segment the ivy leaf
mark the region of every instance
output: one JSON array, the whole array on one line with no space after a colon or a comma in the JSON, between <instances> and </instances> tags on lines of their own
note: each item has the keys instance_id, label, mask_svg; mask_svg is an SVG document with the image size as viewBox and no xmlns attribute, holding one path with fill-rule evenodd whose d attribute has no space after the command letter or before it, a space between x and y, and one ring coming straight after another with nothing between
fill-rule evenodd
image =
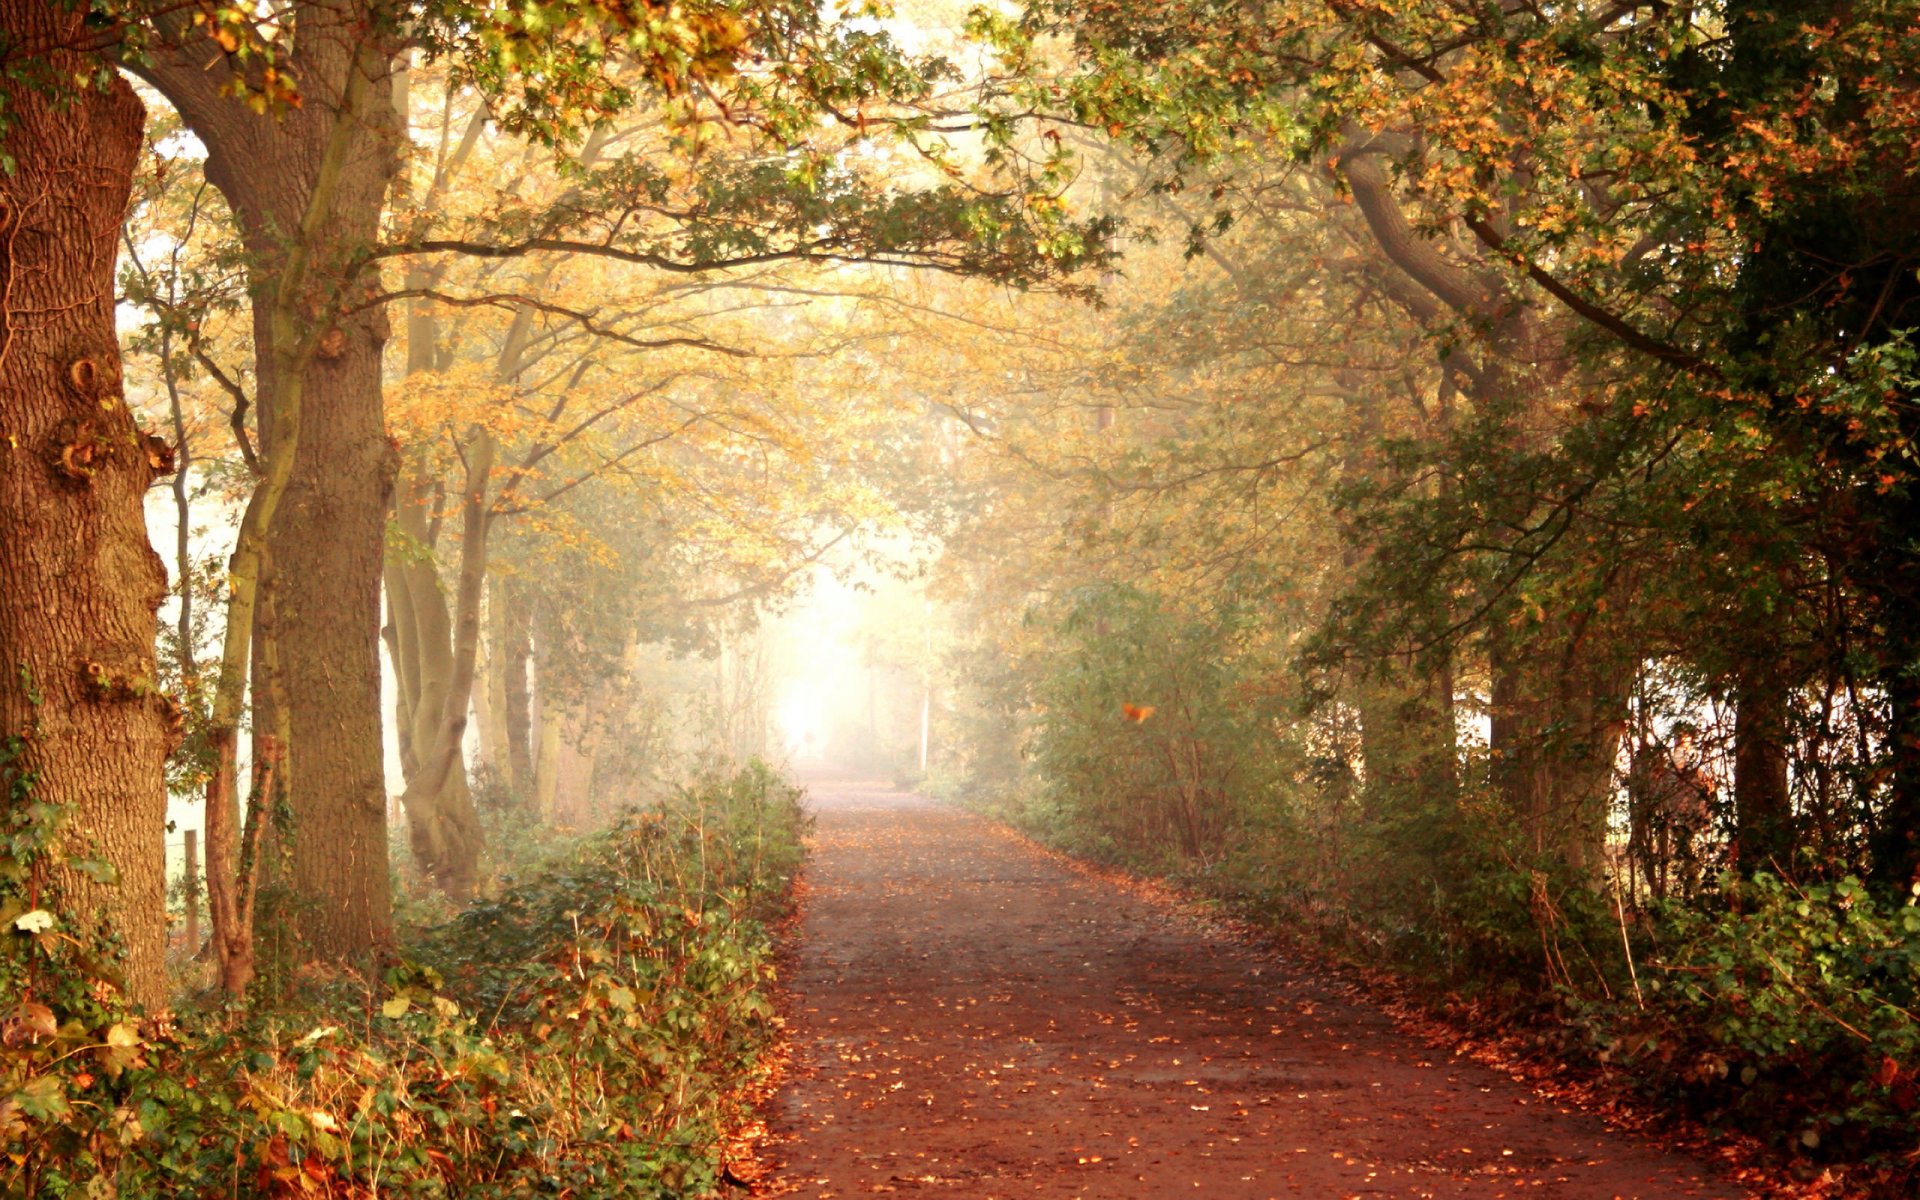
<instances>
[{"instance_id":1,"label":"ivy leaf","mask_svg":"<svg viewBox=\"0 0 1920 1200\"><path fill-rule=\"evenodd\" d=\"M91 858L71 859L67 865L75 871L88 877L101 885L112 885L120 882L120 874L113 864L104 860Z\"/></svg>"}]
</instances>

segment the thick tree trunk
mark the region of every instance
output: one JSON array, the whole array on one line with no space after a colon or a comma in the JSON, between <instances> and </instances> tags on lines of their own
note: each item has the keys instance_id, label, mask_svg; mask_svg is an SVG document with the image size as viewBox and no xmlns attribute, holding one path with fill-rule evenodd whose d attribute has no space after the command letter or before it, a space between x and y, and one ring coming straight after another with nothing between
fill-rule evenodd
<instances>
[{"instance_id":1,"label":"thick tree trunk","mask_svg":"<svg viewBox=\"0 0 1920 1200\"><path fill-rule=\"evenodd\" d=\"M1920 488L1894 502L1887 523L1900 543L1881 547L1878 568L1869 575L1868 589L1882 602L1878 623L1885 632L1880 652L1889 719L1887 742L1889 789L1871 842L1874 878L1904 897L1920 882L1920 558L1912 548L1913 531L1920 525Z\"/></svg>"},{"instance_id":2,"label":"thick tree trunk","mask_svg":"<svg viewBox=\"0 0 1920 1200\"><path fill-rule=\"evenodd\" d=\"M289 733L285 764L291 813L286 882L305 903L301 929L312 955L329 960L354 959L389 940L391 921L380 722L379 587L393 457L384 429L379 368L388 325L378 308L359 308L369 281L351 277L358 253L375 240L387 188L398 162L398 129L388 77L393 54L378 23L352 5L297 4L288 16L295 28L291 69L302 90L302 107L283 114L256 115L221 91L229 65L208 40L181 34L177 49L158 48L147 73L208 148L207 174L236 215L253 261L256 357L263 450L275 439L272 398L289 388L301 394L297 452L289 482L268 533L279 605L283 714L255 714ZM291 315L270 302L295 255L306 278ZM325 194L327 212L310 221L314 197Z\"/></svg>"},{"instance_id":3,"label":"thick tree trunk","mask_svg":"<svg viewBox=\"0 0 1920 1200\"><path fill-rule=\"evenodd\" d=\"M1756 657L1744 662L1735 687L1735 860L1741 872L1790 872L1795 841L1789 784L1788 753L1788 696L1776 664Z\"/></svg>"},{"instance_id":4,"label":"thick tree trunk","mask_svg":"<svg viewBox=\"0 0 1920 1200\"><path fill-rule=\"evenodd\" d=\"M1490 747L1495 784L1522 835L1522 844L1538 861L1551 862L1598 883L1605 863L1605 835L1614 782L1614 765L1624 727L1630 672L1613 670L1598 650L1583 650L1566 628L1555 623L1540 635L1520 641L1507 629L1493 635L1490 658L1492 703ZM1537 669L1542 662L1555 665L1551 671Z\"/></svg>"},{"instance_id":5,"label":"thick tree trunk","mask_svg":"<svg viewBox=\"0 0 1920 1200\"><path fill-rule=\"evenodd\" d=\"M1538 717L1531 682L1523 669L1525 649L1512 643L1512 633L1496 624L1489 637L1490 710L1489 745L1492 782L1520 834L1523 849L1537 858L1546 856L1551 840L1546 817L1548 804L1543 771Z\"/></svg>"},{"instance_id":6,"label":"thick tree trunk","mask_svg":"<svg viewBox=\"0 0 1920 1200\"><path fill-rule=\"evenodd\" d=\"M380 417L377 330L370 329L353 363L320 364L308 378L307 412L320 414L302 433L308 446L272 540L281 610L283 685L287 695L293 828L289 883L317 909L302 920L311 951L326 960L354 957L389 940L391 920L378 657L379 583L391 458Z\"/></svg>"},{"instance_id":7,"label":"thick tree trunk","mask_svg":"<svg viewBox=\"0 0 1920 1200\"><path fill-rule=\"evenodd\" d=\"M1557 856L1573 874L1597 886L1605 881L1608 818L1616 783L1616 761L1626 726L1628 685L1613 672L1599 670L1570 677L1555 706L1558 728L1552 737L1547 778L1552 839Z\"/></svg>"},{"instance_id":8,"label":"thick tree trunk","mask_svg":"<svg viewBox=\"0 0 1920 1200\"><path fill-rule=\"evenodd\" d=\"M112 932L125 947L124 986L132 1000L155 1006L165 1003L164 762L173 745L168 704L154 691L156 611L167 590L165 567L148 542L141 498L172 455L139 431L123 397L115 325L114 257L143 135L145 109L125 81L56 104L21 81L0 77L8 122L3 147L18 165L0 186L0 578L0 778L32 777L28 797L65 815L59 841L72 858L100 858L117 870L117 884L55 864L34 901L57 912L61 933ZM82 13L37 0L0 1L0 29L44 47L79 38ZM63 82L92 76L99 64L72 53L48 51L49 75ZM0 783L0 804L12 791Z\"/></svg>"},{"instance_id":9,"label":"thick tree trunk","mask_svg":"<svg viewBox=\"0 0 1920 1200\"><path fill-rule=\"evenodd\" d=\"M594 778L603 732L597 708L588 704L569 708L556 751L556 766L552 818L554 824L578 830L590 828L596 823Z\"/></svg>"}]
</instances>

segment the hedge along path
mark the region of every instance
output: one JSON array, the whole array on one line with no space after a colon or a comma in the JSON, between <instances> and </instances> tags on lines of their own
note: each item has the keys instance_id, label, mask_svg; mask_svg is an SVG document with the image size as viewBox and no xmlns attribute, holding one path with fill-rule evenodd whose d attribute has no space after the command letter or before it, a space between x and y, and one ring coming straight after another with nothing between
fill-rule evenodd
<instances>
[{"instance_id":1,"label":"hedge along path","mask_svg":"<svg viewBox=\"0 0 1920 1200\"><path fill-rule=\"evenodd\" d=\"M1451 1061L1297 967L1211 932L1181 912L1065 867L994 824L954 808L872 784L816 781L810 789L818 826L789 988L795 1072L769 1107L779 1166L755 1191L826 1199L896 1192L999 1200L1003 1198L1533 1197L1593 1200L1747 1196L1703 1164L1611 1131L1481 1066Z\"/></svg>"}]
</instances>

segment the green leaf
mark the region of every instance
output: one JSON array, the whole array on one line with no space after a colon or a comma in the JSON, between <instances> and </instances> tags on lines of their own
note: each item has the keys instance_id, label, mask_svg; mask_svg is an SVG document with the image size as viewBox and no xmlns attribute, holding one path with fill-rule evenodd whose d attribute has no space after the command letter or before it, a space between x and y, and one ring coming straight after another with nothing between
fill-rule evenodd
<instances>
[{"instance_id":1,"label":"green leaf","mask_svg":"<svg viewBox=\"0 0 1920 1200\"><path fill-rule=\"evenodd\" d=\"M120 874L113 864L102 859L83 858L70 860L68 866L75 871L86 876L103 885L113 885L120 882Z\"/></svg>"},{"instance_id":2,"label":"green leaf","mask_svg":"<svg viewBox=\"0 0 1920 1200\"><path fill-rule=\"evenodd\" d=\"M13 1094L13 1100L28 1117L43 1121L58 1121L64 1119L71 1110L65 1092L63 1083L57 1076L43 1075L32 1080Z\"/></svg>"}]
</instances>

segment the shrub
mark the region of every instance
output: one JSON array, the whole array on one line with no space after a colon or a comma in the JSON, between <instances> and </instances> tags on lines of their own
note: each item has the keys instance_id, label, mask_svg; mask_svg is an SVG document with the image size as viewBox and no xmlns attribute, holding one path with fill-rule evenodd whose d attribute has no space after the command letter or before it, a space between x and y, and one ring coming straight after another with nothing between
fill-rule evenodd
<instances>
[{"instance_id":1,"label":"shrub","mask_svg":"<svg viewBox=\"0 0 1920 1200\"><path fill-rule=\"evenodd\" d=\"M1844 1160L1920 1160L1920 906L1880 901L1855 878L1801 888L1764 874L1749 880L1723 879L1730 908L1712 914L1675 908L1663 915L1662 953L1652 965L1645 1012L1617 1005L1594 1024L1602 1055L1633 1072L1643 1084L1712 1118L1776 1138L1816 1157Z\"/></svg>"},{"instance_id":2,"label":"shrub","mask_svg":"<svg viewBox=\"0 0 1920 1200\"><path fill-rule=\"evenodd\" d=\"M239 1017L217 1011L140 1019L117 1007L105 983L84 984L36 987L0 1018L0 1192L41 1196L518 1196L572 1194L631 1197L698 1195L718 1186L720 1137L774 1025L765 987L771 973L765 924L800 859L800 793L757 764L731 777L709 776L667 803L637 814L422 937L376 988L340 978L283 1007Z\"/></svg>"},{"instance_id":3,"label":"shrub","mask_svg":"<svg viewBox=\"0 0 1920 1200\"><path fill-rule=\"evenodd\" d=\"M1249 612L1228 606L1202 617L1183 612L1166 598L1130 587L1104 586L1081 590L1058 628L1063 647L1044 663L1036 688L1037 718L1027 747L1040 785L1029 815L1073 850L1162 870L1216 862L1232 846L1247 811L1278 812L1278 787L1286 765L1274 752L1278 707L1248 642Z\"/></svg>"}]
</instances>

